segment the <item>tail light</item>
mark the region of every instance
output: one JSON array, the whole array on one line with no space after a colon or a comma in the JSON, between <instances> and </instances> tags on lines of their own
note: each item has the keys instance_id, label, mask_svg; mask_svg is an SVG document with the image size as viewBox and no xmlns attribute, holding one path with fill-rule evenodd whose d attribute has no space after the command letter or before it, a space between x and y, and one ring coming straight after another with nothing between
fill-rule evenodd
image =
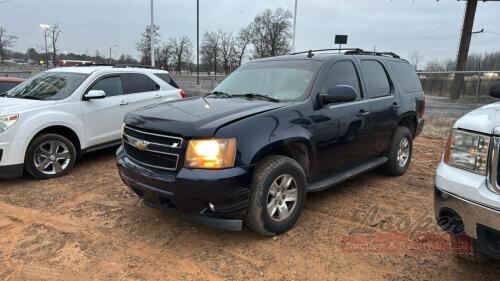
<instances>
[{"instance_id":1,"label":"tail light","mask_svg":"<svg viewBox=\"0 0 500 281\"><path fill-rule=\"evenodd\" d=\"M187 97L187 93L182 89L180 89L180 94L181 98L186 98Z\"/></svg>"}]
</instances>

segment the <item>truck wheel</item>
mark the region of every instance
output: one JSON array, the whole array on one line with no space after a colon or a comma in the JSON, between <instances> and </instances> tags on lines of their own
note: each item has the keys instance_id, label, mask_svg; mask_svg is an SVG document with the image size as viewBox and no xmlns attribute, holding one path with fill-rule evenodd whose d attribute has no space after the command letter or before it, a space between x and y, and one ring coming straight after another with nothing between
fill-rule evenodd
<instances>
[{"instance_id":1,"label":"truck wheel","mask_svg":"<svg viewBox=\"0 0 500 281\"><path fill-rule=\"evenodd\" d=\"M306 183L305 174L299 163L289 157L274 155L267 157L259 162L254 173L251 187L249 207L245 219L245 224L257 233L268 236L278 235L287 231L292 228L298 219L304 207L306 196Z\"/></svg>"},{"instance_id":2,"label":"truck wheel","mask_svg":"<svg viewBox=\"0 0 500 281\"><path fill-rule=\"evenodd\" d=\"M475 240L472 240L471 251L472 252L466 253L457 253L456 256L465 260L476 263L481 264L481 263L485 263L491 260L491 258L485 254L480 251ZM462 243L463 245L463 241L458 238L457 236L451 235L450 238L452 248L459 249L460 245L460 244L457 243Z\"/></svg>"},{"instance_id":3,"label":"truck wheel","mask_svg":"<svg viewBox=\"0 0 500 281\"><path fill-rule=\"evenodd\" d=\"M401 126L396 128L392 140L387 153L388 161L383 167L384 173L394 176L399 176L405 173L410 165L412 153L413 145L413 136L410 130L406 127Z\"/></svg>"},{"instance_id":4,"label":"truck wheel","mask_svg":"<svg viewBox=\"0 0 500 281\"><path fill-rule=\"evenodd\" d=\"M76 159L76 151L73 143L64 137L56 134L42 134L44 135L37 136L30 144L27 150L25 158L25 168L27 172L37 179L46 179L63 176L69 172L74 166Z\"/></svg>"}]
</instances>

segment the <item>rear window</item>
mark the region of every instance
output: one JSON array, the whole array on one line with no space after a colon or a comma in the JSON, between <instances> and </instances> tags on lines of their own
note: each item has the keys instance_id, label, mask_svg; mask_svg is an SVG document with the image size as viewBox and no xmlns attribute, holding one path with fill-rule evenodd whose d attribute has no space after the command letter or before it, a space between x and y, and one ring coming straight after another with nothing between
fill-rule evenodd
<instances>
[{"instance_id":1,"label":"rear window","mask_svg":"<svg viewBox=\"0 0 500 281\"><path fill-rule=\"evenodd\" d=\"M158 85L151 79L147 76L143 74L133 73L128 73L123 75L125 84L127 89L128 94L156 91L160 89L159 85Z\"/></svg>"},{"instance_id":2,"label":"rear window","mask_svg":"<svg viewBox=\"0 0 500 281\"><path fill-rule=\"evenodd\" d=\"M168 73L155 73L154 75L161 79L172 86L176 88L179 88L175 81L172 79Z\"/></svg>"},{"instance_id":3,"label":"rear window","mask_svg":"<svg viewBox=\"0 0 500 281\"><path fill-rule=\"evenodd\" d=\"M399 82L405 92L409 92L422 91L422 88L419 80L413 68L410 64L405 62L391 61L387 61L387 64L391 70L395 77Z\"/></svg>"}]
</instances>

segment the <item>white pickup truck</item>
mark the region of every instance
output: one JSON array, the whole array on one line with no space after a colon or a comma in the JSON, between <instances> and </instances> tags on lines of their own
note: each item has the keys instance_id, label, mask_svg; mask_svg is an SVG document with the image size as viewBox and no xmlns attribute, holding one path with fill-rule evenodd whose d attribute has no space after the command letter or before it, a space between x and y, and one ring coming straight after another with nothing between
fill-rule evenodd
<instances>
[{"instance_id":1,"label":"white pickup truck","mask_svg":"<svg viewBox=\"0 0 500 281\"><path fill-rule=\"evenodd\" d=\"M458 237L470 237L471 245L468 251L460 251L459 256L477 262L484 262L492 259L500 259L500 176L499 172L500 148L500 101L477 109L465 115L456 122L450 135L445 152L436 172L435 189L435 215L440 226L451 235L452 241L457 241ZM497 84L490 89L490 96L500 98L500 84Z\"/></svg>"}]
</instances>

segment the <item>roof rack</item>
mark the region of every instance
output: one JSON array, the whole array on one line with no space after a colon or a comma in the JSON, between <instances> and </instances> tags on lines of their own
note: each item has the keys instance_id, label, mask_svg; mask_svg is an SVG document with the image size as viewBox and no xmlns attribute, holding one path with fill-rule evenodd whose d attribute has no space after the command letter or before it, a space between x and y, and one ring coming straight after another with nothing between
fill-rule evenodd
<instances>
[{"instance_id":1,"label":"roof rack","mask_svg":"<svg viewBox=\"0 0 500 281\"><path fill-rule=\"evenodd\" d=\"M307 53L309 57L311 54L311 58L314 52L334 51L359 51L363 52L363 50L358 48L338 48L334 49L320 49L304 51L292 53L291 55L303 54Z\"/></svg>"},{"instance_id":2,"label":"roof rack","mask_svg":"<svg viewBox=\"0 0 500 281\"><path fill-rule=\"evenodd\" d=\"M305 54L307 53L307 55L309 58L313 57L315 52L334 51L345 51L344 54L347 55L355 55L353 54L362 55L370 55L383 56L387 56L400 59L400 56L392 52L378 52L364 51L363 49L357 48L335 48L333 49L321 49L305 51L293 53L290 55Z\"/></svg>"},{"instance_id":3,"label":"roof rack","mask_svg":"<svg viewBox=\"0 0 500 281\"><path fill-rule=\"evenodd\" d=\"M155 69L159 69L159 68L147 65L141 65L125 64L120 64L116 65L113 65L114 68L140 68Z\"/></svg>"},{"instance_id":4,"label":"roof rack","mask_svg":"<svg viewBox=\"0 0 500 281\"><path fill-rule=\"evenodd\" d=\"M94 63L88 62L87 63L83 63L77 64L74 66L80 67L97 66L116 66L113 64L98 63Z\"/></svg>"},{"instance_id":5,"label":"roof rack","mask_svg":"<svg viewBox=\"0 0 500 281\"><path fill-rule=\"evenodd\" d=\"M344 53L347 55L354 55L352 54L366 55L385 56L387 56L400 59L400 56L392 52L377 52L365 51L361 50L359 51L348 51Z\"/></svg>"}]
</instances>

